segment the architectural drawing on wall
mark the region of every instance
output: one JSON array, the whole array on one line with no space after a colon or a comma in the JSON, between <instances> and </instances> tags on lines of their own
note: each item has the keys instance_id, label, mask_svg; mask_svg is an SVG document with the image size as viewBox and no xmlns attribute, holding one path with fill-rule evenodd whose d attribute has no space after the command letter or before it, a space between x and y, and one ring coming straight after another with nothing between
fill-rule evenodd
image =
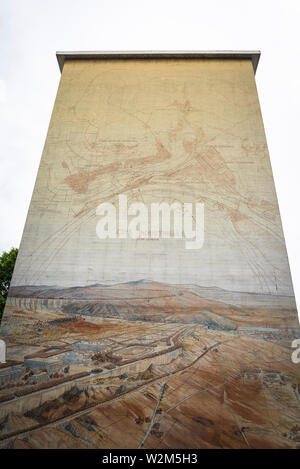
<instances>
[{"instance_id":1,"label":"architectural drawing on wall","mask_svg":"<svg viewBox=\"0 0 300 469\"><path fill-rule=\"evenodd\" d=\"M7 362L0 364L0 448L300 448L300 367L291 360L291 343L300 333L290 272L254 76L259 56L259 52L169 53L95 53L57 53L62 74L1 327L1 337L7 344ZM96 232L98 204L106 202L117 205L120 193L126 195L129 203L204 203L204 245L198 250L185 249L185 239L124 238L99 239Z\"/></svg>"}]
</instances>

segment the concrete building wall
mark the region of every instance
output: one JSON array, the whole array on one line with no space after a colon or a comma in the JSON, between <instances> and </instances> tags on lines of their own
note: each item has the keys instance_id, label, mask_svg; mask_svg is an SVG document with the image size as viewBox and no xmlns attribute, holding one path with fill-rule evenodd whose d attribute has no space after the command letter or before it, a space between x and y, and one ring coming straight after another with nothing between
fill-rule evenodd
<instances>
[{"instance_id":1,"label":"concrete building wall","mask_svg":"<svg viewBox=\"0 0 300 469\"><path fill-rule=\"evenodd\" d=\"M70 60L65 62L15 269L12 285L86 286L98 283L110 284L144 279L175 284L196 284L206 287L214 286L228 290L294 296L278 207L251 60L162 60ZM96 207L102 202L118 203L118 194L128 195L128 203L142 201L148 205L153 202L205 202L205 240L202 250L185 250L184 240L100 240L96 234Z\"/></svg>"}]
</instances>

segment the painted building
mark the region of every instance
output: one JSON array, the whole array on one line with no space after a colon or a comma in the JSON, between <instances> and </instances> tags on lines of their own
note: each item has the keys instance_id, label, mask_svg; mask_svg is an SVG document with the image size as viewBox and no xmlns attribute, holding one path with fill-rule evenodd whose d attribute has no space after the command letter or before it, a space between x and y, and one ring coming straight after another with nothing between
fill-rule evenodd
<instances>
[{"instance_id":1,"label":"painted building","mask_svg":"<svg viewBox=\"0 0 300 469\"><path fill-rule=\"evenodd\" d=\"M46 352L53 347L58 357L67 346L76 351L76 360L69 359L71 371L63 366L41 383L34 379L34 368L29 381L20 375L22 398L14 387L0 387L0 416L3 420L0 433L3 446L27 447L177 448L181 447L220 448L300 447L299 406L300 366L292 361L292 342L300 337L295 299L255 80L259 52L124 53L62 52L56 54L62 74L28 214L1 328L1 336L8 344L7 352L9 360L31 362L25 356L36 353L41 363L57 360ZM184 212L190 206L194 235L197 203L202 210L201 242L197 248L187 249ZM150 228L151 204L170 204L170 237L164 235L163 217L157 237ZM99 238L99 225L104 215L104 207L112 207L117 219L106 227L114 236ZM176 236L175 218L179 212L182 236ZM24 413L17 399L26 401ZM121 210L121 199L128 205Z\"/></svg>"}]
</instances>

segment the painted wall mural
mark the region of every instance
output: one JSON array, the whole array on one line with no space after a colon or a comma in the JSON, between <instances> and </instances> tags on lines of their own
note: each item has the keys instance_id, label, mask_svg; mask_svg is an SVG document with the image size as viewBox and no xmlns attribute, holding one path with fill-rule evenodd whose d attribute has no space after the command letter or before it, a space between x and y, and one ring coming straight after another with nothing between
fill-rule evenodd
<instances>
[{"instance_id":1,"label":"painted wall mural","mask_svg":"<svg viewBox=\"0 0 300 469\"><path fill-rule=\"evenodd\" d=\"M187 60L116 60L69 60L65 62L1 327L1 337L7 343L7 362L0 364L0 448L300 448L300 364L293 363L291 344L300 334L294 294L251 60ZM96 233L98 204L107 202L117 205L120 193L126 195L129 203L204 203L204 245L198 250L185 249L185 239L122 238L100 240Z\"/></svg>"}]
</instances>

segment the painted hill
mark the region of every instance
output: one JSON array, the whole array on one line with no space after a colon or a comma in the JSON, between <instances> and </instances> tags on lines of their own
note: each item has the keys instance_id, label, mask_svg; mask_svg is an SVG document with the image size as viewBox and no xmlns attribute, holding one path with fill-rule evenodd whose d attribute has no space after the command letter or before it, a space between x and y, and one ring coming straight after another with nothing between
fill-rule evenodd
<instances>
[{"instance_id":1,"label":"painted hill","mask_svg":"<svg viewBox=\"0 0 300 469\"><path fill-rule=\"evenodd\" d=\"M281 296L226 291L218 288L210 288L193 285L173 285L143 280L106 286L99 284L66 288L61 288L45 286L20 286L10 287L10 297L50 299L63 299L61 307L63 313L70 314L124 319L131 320L162 322L176 322L203 323L210 327L224 329L236 329L238 325L256 327L298 327L297 313L294 298Z\"/></svg>"}]
</instances>

